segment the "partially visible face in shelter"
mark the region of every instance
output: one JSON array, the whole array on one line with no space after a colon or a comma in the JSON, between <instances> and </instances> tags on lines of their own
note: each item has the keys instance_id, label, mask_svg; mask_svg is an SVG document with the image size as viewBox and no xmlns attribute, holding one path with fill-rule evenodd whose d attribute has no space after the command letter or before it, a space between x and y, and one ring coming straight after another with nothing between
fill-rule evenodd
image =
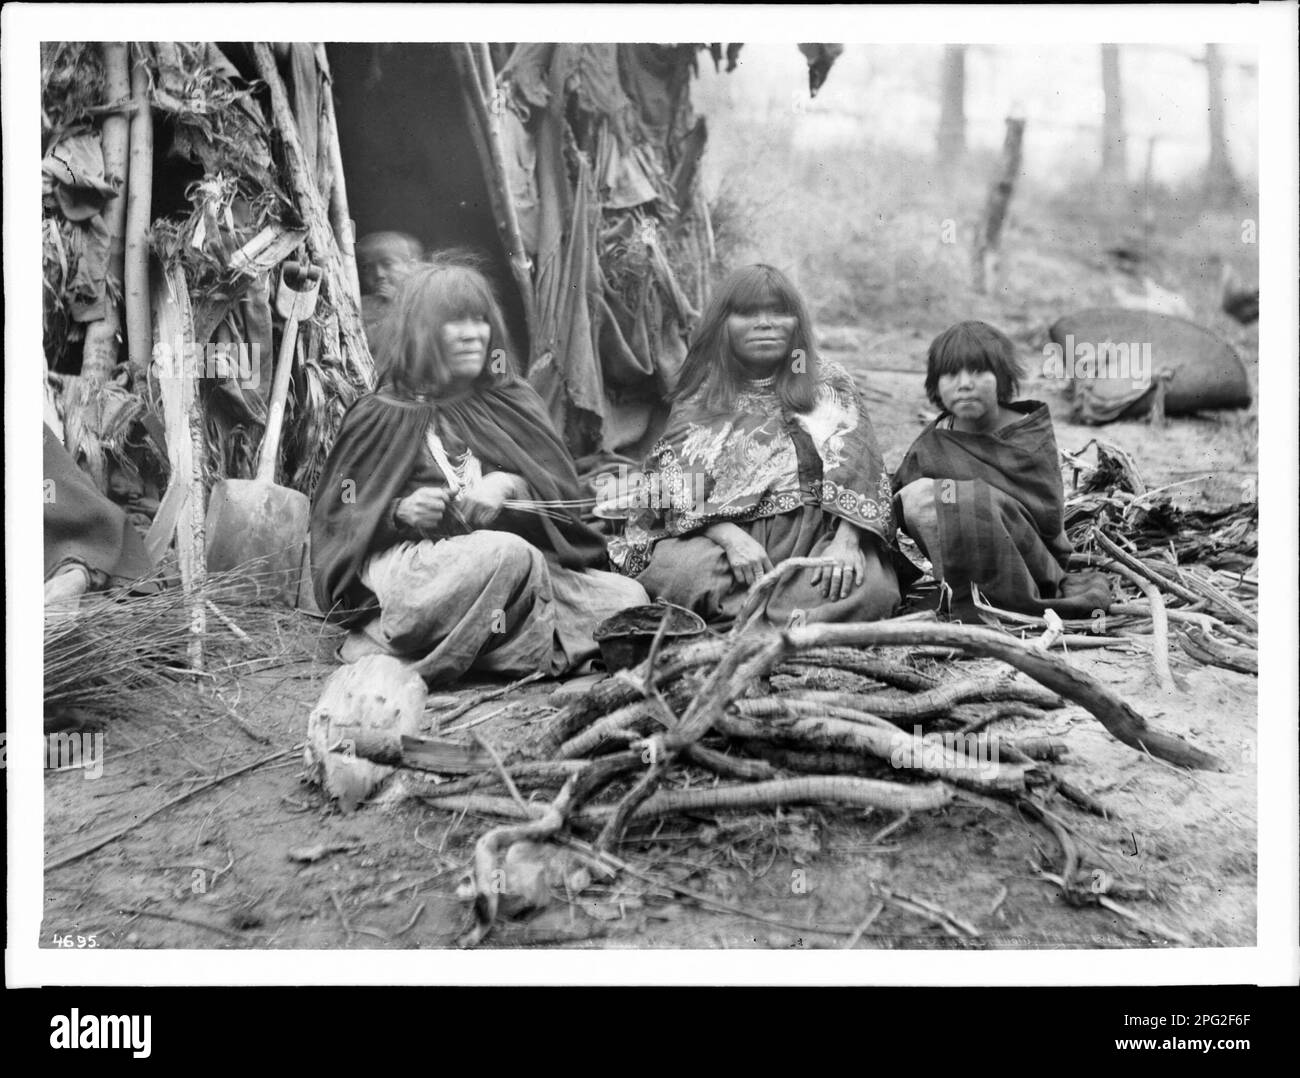
<instances>
[{"instance_id":1,"label":"partially visible face in shelter","mask_svg":"<svg viewBox=\"0 0 1300 1078\"><path fill-rule=\"evenodd\" d=\"M357 245L356 252L360 282L363 295L373 295L387 302L393 298L399 285L420 263L421 252L415 240L400 233L375 233L362 238Z\"/></svg>"},{"instance_id":2,"label":"partially visible face in shelter","mask_svg":"<svg viewBox=\"0 0 1300 1078\"><path fill-rule=\"evenodd\" d=\"M753 377L764 377L773 374L777 366L789 356L798 320L794 314L786 310L778 297L771 294L749 308L732 310L727 319L728 334L733 354Z\"/></svg>"}]
</instances>

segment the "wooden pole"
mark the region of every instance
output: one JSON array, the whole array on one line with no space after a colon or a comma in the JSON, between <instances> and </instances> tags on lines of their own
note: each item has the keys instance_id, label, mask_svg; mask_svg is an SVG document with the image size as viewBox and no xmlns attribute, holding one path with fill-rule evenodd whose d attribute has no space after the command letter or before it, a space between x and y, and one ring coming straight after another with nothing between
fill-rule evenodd
<instances>
[{"instance_id":1,"label":"wooden pole","mask_svg":"<svg viewBox=\"0 0 1300 1078\"><path fill-rule=\"evenodd\" d=\"M122 111L110 111L105 114L101 126L101 142L103 153L105 179L118 193L107 201L102 214L109 236L109 254L104 285L104 305L102 318L87 325L83 349L82 376L99 383L107 381L117 364L122 326L119 302L113 295L120 291L123 279L123 242L125 229L128 143L128 120ZM106 42L101 45L105 75L106 104L111 106L125 104L132 94L128 60L128 45L124 42Z\"/></svg>"},{"instance_id":2,"label":"wooden pole","mask_svg":"<svg viewBox=\"0 0 1300 1078\"><path fill-rule=\"evenodd\" d=\"M973 259L973 287L977 293L986 293L996 274L1002 231L1015 184L1021 170L1023 135L1026 121L1022 118L1007 117L1001 170L990 189Z\"/></svg>"},{"instance_id":3,"label":"wooden pole","mask_svg":"<svg viewBox=\"0 0 1300 1078\"><path fill-rule=\"evenodd\" d=\"M348 283L342 255L330 226L328 212L323 204L304 152L286 90L270 48L265 42L254 42L253 48L254 59L261 79L266 83L270 94L273 123L282 141L290 190L308 231L306 243L311 260L324 270L322 294L338 316L339 329L344 357L367 387L374 384L374 368L361 320L359 306Z\"/></svg>"},{"instance_id":4,"label":"wooden pole","mask_svg":"<svg viewBox=\"0 0 1300 1078\"><path fill-rule=\"evenodd\" d=\"M187 281L183 270L178 265L167 271L157 290L157 321L161 344L178 351L160 378L172 486L181 482L189 488L176 528L177 555L182 585L190 615L188 654L191 670L203 671L203 642L206 629L206 609L203 596L206 582L205 520L206 502L203 480L203 463L206 447L203 417L197 391L197 358Z\"/></svg>"},{"instance_id":5,"label":"wooden pole","mask_svg":"<svg viewBox=\"0 0 1300 1078\"><path fill-rule=\"evenodd\" d=\"M331 224L342 255L349 286L355 302L360 306L361 296L355 250L355 229L350 215L333 93L332 77L324 44L317 43L315 52L317 64L323 76L323 102L324 120L327 128L329 164L333 174L329 208Z\"/></svg>"},{"instance_id":6,"label":"wooden pole","mask_svg":"<svg viewBox=\"0 0 1300 1078\"><path fill-rule=\"evenodd\" d=\"M152 219L153 126L148 92L149 78L146 47L136 45L131 77L131 88L135 111L130 122L129 176L125 228L124 285L128 352L131 369L138 384L143 384L148 372L152 353L153 336L150 303L148 234Z\"/></svg>"},{"instance_id":7,"label":"wooden pole","mask_svg":"<svg viewBox=\"0 0 1300 1078\"><path fill-rule=\"evenodd\" d=\"M534 286L531 273L532 264L524 248L518 220L505 169L498 114L484 95L484 83L495 85L485 48L481 54L470 44L454 45L450 47L466 104L468 121L486 180L499 234L506 251L509 265L523 304L526 324L530 340L528 354L537 336ZM481 69L484 62L489 65L486 73Z\"/></svg>"}]
</instances>

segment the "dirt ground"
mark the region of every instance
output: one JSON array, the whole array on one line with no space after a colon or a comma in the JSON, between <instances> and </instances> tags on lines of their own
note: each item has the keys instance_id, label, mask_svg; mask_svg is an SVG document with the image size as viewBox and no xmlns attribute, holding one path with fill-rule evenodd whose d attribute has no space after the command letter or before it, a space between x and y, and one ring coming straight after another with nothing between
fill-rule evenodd
<instances>
[{"instance_id":1,"label":"dirt ground","mask_svg":"<svg viewBox=\"0 0 1300 1078\"><path fill-rule=\"evenodd\" d=\"M651 876L708 897L710 909L632 877L593 887L523 923L502 923L482 947L843 948L877 905L882 888L935 905L971 923L979 937L957 940L924 915L889 902L854 942L860 948L1109 948L1254 945L1256 934L1256 679L1192 662L1174 648L1171 662L1184 687L1167 697L1157 688L1145 643L1131 649L1077 652L1070 659L1119 693L1150 722L1224 758L1227 772L1180 772L1117 742L1086 711L1071 705L1033 723L1001 723L994 732L1059 736L1070 749L1056 773L1102 800L1115 814L1105 821L1057 799L1052 806L1076 833L1084 869L1146 888L1147 897L1123 900L1130 918L1100 907L1068 905L1041 871L1057 871L1061 855L1049 832L1009 808L960 799L941 811L900 819L887 812L805 807L733 818L676 818L630 831L617 853ZM182 795L194 795L73 863L46 871L43 946L71 933L112 948L440 948L454 946L473 918L456 893L474 840L491 823L410 800L342 816L302 781L301 750L308 714L332 668L338 635L301 614L274 614L275 656L250 654L230 639L211 678L142 700L137 712L105 721L103 776L89 782L76 770L46 772L45 832L48 863ZM1041 377L1041 349L1051 320L1136 286L1103 251L1133 222L1107 220L1066 200L1019 192L1004 240L1004 264L991 296L973 296L964 285L967 255L933 240L951 197L913 183L883 158L869 196L891 213L846 217L843 208L865 197L838 173L772 169L801 185L797 216L788 191L731 191L731 216L719 209L715 224L730 261L794 259L811 300L825 353L849 366L868 389L873 424L892 468L932 413L922 391L925 348L933 335L957 318L982 317L1005 327L1021 349L1028 375L1022 396L1050 403L1061 449L1078 451L1096 436L1129 451L1150 487L1212 473L1220 498L1249 489L1257 470L1257 409L1173 419L1163 430L1135 420L1094 428L1070 425L1060 384ZM1229 252L1244 276L1254 272L1237 236L1244 211L1198 212L1169 197L1160 207L1159 232L1141 269L1185 297L1202 321L1238 347L1257 386L1258 336L1219 314L1212 252ZM533 684L478 731L504 743L544 716L551 685ZM990 662L944 663L947 678ZM504 704L485 703L466 718L498 712ZM981 205L982 188L964 196L967 208ZM763 212L742 220L746 198ZM293 860L313 846L320 860Z\"/></svg>"}]
</instances>

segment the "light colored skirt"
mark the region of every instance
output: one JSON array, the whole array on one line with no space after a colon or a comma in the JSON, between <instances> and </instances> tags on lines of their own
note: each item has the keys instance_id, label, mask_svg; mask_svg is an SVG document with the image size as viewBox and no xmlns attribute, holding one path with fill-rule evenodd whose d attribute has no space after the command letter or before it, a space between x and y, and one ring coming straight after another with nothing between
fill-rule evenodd
<instances>
[{"instance_id":1,"label":"light colored skirt","mask_svg":"<svg viewBox=\"0 0 1300 1078\"><path fill-rule=\"evenodd\" d=\"M429 684L453 682L470 671L516 677L539 671L555 676L573 669L598 653L591 633L600 621L626 608L649 602L642 585L618 574L596 570L573 571L551 562L534 545L511 533L482 530L469 535L399 544L368 559L360 581L378 597L381 613L351 633L340 651L345 662L368 654L383 653L410 660Z\"/></svg>"}]
</instances>

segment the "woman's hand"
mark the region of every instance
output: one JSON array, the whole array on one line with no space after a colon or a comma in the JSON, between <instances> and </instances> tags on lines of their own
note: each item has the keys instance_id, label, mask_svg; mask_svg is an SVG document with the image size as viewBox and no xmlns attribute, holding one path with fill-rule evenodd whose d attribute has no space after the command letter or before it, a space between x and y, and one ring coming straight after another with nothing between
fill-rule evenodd
<instances>
[{"instance_id":1,"label":"woman's hand","mask_svg":"<svg viewBox=\"0 0 1300 1078\"><path fill-rule=\"evenodd\" d=\"M478 482L462 491L457 502L462 516L471 527L480 528L486 527L495 521L502 511L506 500L521 497L526 493L523 480L518 476L504 472L493 472L481 478Z\"/></svg>"},{"instance_id":2,"label":"woman's hand","mask_svg":"<svg viewBox=\"0 0 1300 1078\"><path fill-rule=\"evenodd\" d=\"M815 568L812 572L811 583L816 586L820 581L823 596L832 601L845 598L866 579L866 559L862 549L861 534L856 527L841 519L834 536L821 556L835 560L835 565Z\"/></svg>"},{"instance_id":3,"label":"woman's hand","mask_svg":"<svg viewBox=\"0 0 1300 1078\"><path fill-rule=\"evenodd\" d=\"M394 514L397 521L422 533L431 531L439 526L446 512L450 499L449 491L445 488L426 486L418 489L400 501Z\"/></svg>"},{"instance_id":4,"label":"woman's hand","mask_svg":"<svg viewBox=\"0 0 1300 1078\"><path fill-rule=\"evenodd\" d=\"M711 526L704 533L723 549L735 581L747 587L752 585L760 576L773 569L773 565L764 547L741 528L729 521Z\"/></svg>"}]
</instances>

